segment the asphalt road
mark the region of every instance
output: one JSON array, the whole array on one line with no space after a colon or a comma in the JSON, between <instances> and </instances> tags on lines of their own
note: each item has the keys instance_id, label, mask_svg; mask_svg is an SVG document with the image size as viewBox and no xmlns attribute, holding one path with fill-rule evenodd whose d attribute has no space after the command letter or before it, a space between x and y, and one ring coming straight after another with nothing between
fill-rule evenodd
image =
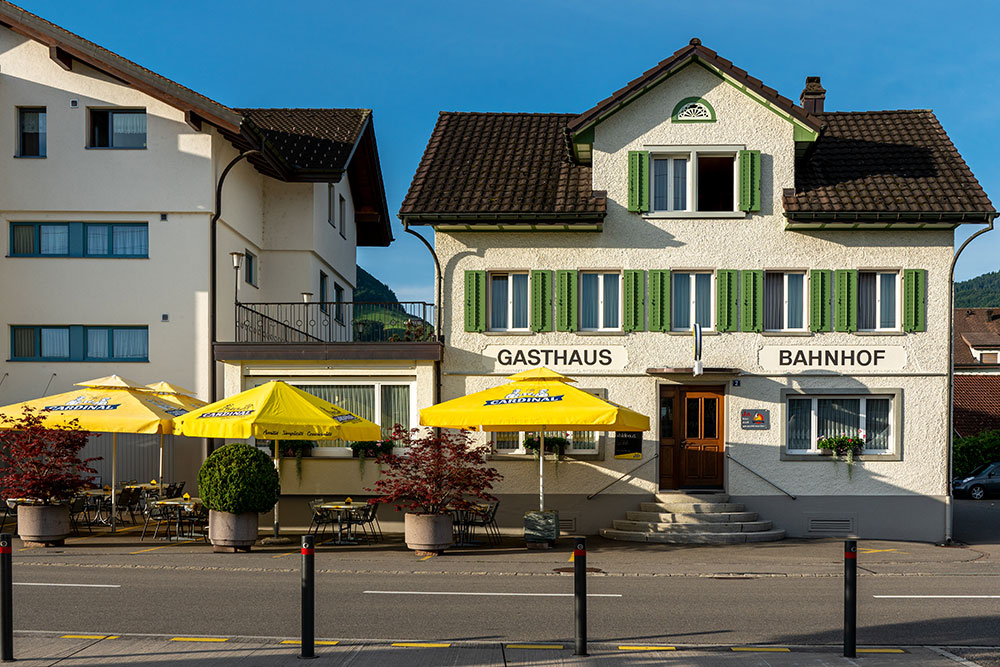
<instances>
[{"instance_id":1,"label":"asphalt road","mask_svg":"<svg viewBox=\"0 0 1000 667\"><path fill-rule=\"evenodd\" d=\"M15 629L104 633L158 633L297 637L299 612L299 575L291 571L189 571L91 567L20 568L15 577ZM590 578L590 593L608 597L590 597L590 638L594 641L650 641L683 644L825 644L841 642L843 581L838 577L767 577L746 579L689 577L597 577ZM320 575L316 581L316 637L412 640L480 640L545 641L570 640L573 635L573 598L522 594L564 594L572 591L572 577L401 574L395 575ZM874 595L1000 595L1000 577L953 576L860 577L858 643L886 644L997 645L1000 628L1000 599L882 599ZM89 587L23 585L35 583L85 584ZM412 592L446 592L450 595L416 595Z\"/></svg>"}]
</instances>

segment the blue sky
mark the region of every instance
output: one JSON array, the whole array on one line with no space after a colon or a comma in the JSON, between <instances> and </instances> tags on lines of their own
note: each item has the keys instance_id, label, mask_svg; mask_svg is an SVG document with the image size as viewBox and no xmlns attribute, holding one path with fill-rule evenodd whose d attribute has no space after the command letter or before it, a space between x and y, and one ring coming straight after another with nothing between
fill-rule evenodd
<instances>
[{"instance_id":1,"label":"blue sky","mask_svg":"<svg viewBox=\"0 0 1000 667\"><path fill-rule=\"evenodd\" d=\"M1000 163L995 159L1000 137L1000 52L996 48L997 4L982 2L879 1L797 2L718 0L712 2L521 0L494 2L266 0L182 0L130 3L106 0L22 0L22 7L229 106L372 107L390 212L395 216L440 110L582 112L695 37L795 101L807 75L820 75L827 91L826 110L932 109L996 205L1000 196ZM432 300L433 265L418 241L403 233L394 216L396 242L387 249L359 249L358 263L389 284L402 300ZM976 240L963 255L955 277L960 280L998 269L999 230Z\"/></svg>"}]
</instances>

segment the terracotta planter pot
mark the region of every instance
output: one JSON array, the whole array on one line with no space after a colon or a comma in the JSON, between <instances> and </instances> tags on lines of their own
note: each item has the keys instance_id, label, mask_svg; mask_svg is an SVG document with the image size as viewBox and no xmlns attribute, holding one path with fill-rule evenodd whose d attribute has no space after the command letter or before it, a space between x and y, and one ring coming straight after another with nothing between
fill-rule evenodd
<instances>
[{"instance_id":1,"label":"terracotta planter pot","mask_svg":"<svg viewBox=\"0 0 1000 667\"><path fill-rule=\"evenodd\" d=\"M256 542L258 535L258 514L254 512L235 514L210 510L209 515L209 538L215 550L224 552L235 551L250 551L250 547Z\"/></svg>"},{"instance_id":2,"label":"terracotta planter pot","mask_svg":"<svg viewBox=\"0 0 1000 667\"><path fill-rule=\"evenodd\" d=\"M404 521L405 542L410 549L420 552L439 553L452 545L453 539L453 526L451 514L428 514L406 513Z\"/></svg>"},{"instance_id":3,"label":"terracotta planter pot","mask_svg":"<svg viewBox=\"0 0 1000 667\"><path fill-rule=\"evenodd\" d=\"M61 546L70 532L69 505L18 505L17 512L17 524L20 538L28 545Z\"/></svg>"}]
</instances>

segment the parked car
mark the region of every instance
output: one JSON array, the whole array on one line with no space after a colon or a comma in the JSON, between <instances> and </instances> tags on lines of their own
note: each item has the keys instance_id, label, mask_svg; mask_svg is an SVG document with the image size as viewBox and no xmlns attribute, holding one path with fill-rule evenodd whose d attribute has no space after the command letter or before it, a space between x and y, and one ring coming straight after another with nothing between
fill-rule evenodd
<instances>
[{"instance_id":1,"label":"parked car","mask_svg":"<svg viewBox=\"0 0 1000 667\"><path fill-rule=\"evenodd\" d=\"M979 500L989 495L1000 495L1000 461L980 466L963 478L957 478L953 480L953 495L958 496L967 496L973 499Z\"/></svg>"}]
</instances>

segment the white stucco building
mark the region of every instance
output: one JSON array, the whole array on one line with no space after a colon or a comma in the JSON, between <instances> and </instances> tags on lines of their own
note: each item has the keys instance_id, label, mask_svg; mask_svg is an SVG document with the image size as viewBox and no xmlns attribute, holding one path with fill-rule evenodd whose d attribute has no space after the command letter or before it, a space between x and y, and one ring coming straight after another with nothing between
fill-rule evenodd
<instances>
[{"instance_id":1,"label":"white stucco building","mask_svg":"<svg viewBox=\"0 0 1000 667\"><path fill-rule=\"evenodd\" d=\"M809 77L799 106L695 40L583 114L441 113L400 214L405 225L431 225L443 271L443 400L498 384L510 373L539 364L570 375L583 387L650 416L653 426L636 449L609 433L575 436L561 464L547 464L546 499L568 530L646 541L671 533L665 508L642 507L659 493L721 491L761 517L754 527L733 518L732 541L741 541L740 530L801 536L855 534L861 537L939 541L945 536L947 511L949 267L956 225L989 222L997 212L930 111L827 112L819 79ZM499 489L502 522L517 527L521 512L537 506L537 465L517 434L484 435L505 478ZM820 437L860 431L866 444L854 466L832 460L816 446ZM703 374L694 374L692 328L701 326Z\"/></svg>"},{"instance_id":2,"label":"white stucco building","mask_svg":"<svg viewBox=\"0 0 1000 667\"><path fill-rule=\"evenodd\" d=\"M240 109L224 106L4 1L0 5L0 124L0 148L7 156L0 182L0 213L5 249L0 264L0 340L8 352L0 362L0 403L6 404L72 389L75 382L116 373L143 383L165 380L190 389L205 401L223 397L222 361L235 360L213 349L213 341L254 341L264 335L258 302L298 304L283 317L303 317L325 324L327 340L354 341L345 314L354 298L357 246L387 246L392 239L370 109ZM138 441L119 449L122 478L155 472L156 448ZM177 447L167 477L193 482L204 453L202 447ZM231 252L243 254L242 269L234 273ZM245 304L236 328L234 298ZM311 293L314 303L304 308L302 292ZM297 326L281 320L278 329Z\"/></svg>"}]
</instances>

